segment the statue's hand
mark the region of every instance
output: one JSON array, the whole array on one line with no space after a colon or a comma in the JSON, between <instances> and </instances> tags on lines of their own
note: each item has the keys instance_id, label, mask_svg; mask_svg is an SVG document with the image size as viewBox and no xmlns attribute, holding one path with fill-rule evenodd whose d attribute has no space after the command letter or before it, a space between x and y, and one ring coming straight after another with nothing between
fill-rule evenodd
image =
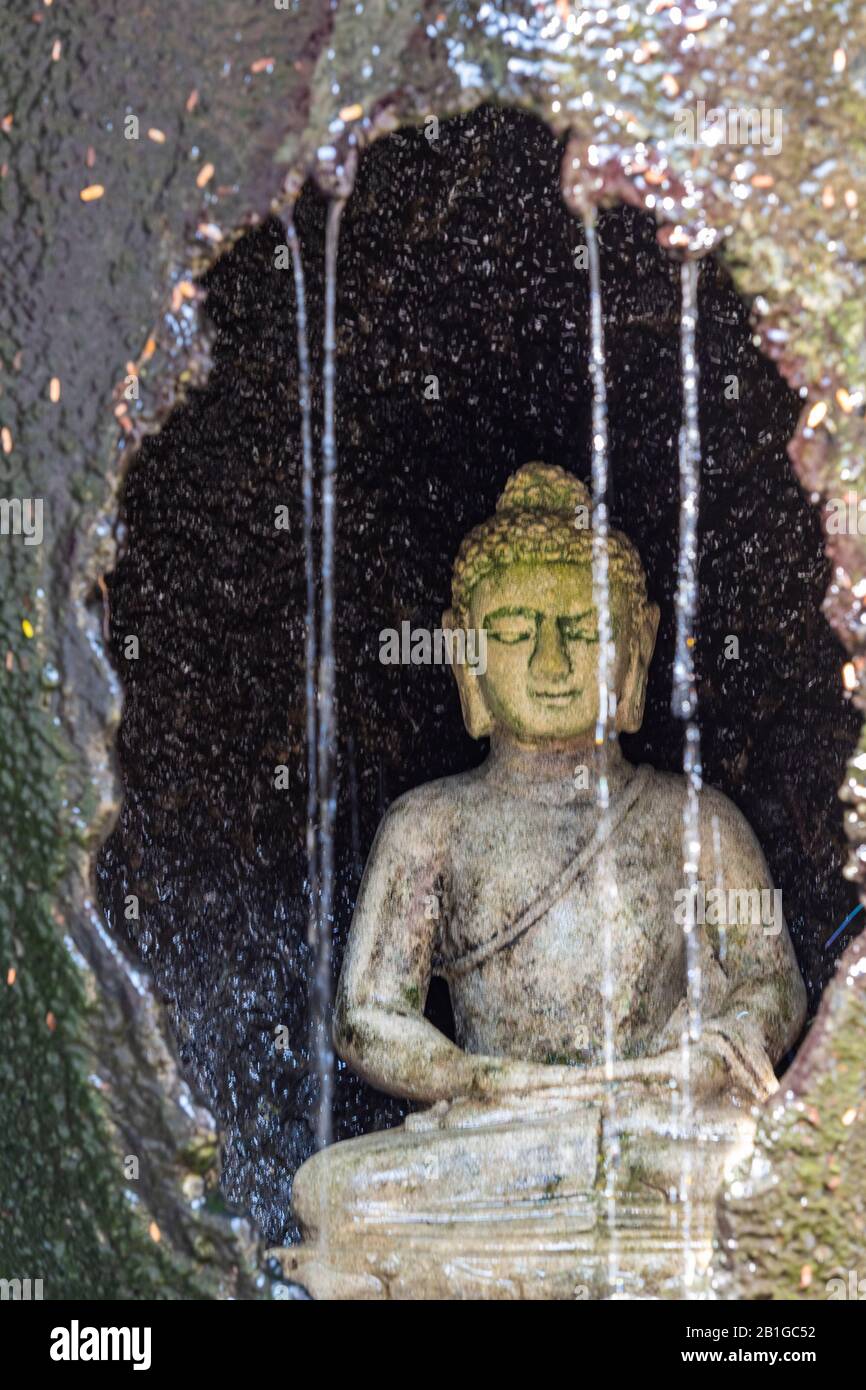
<instances>
[{"instance_id":1,"label":"statue's hand","mask_svg":"<svg viewBox=\"0 0 866 1390\"><path fill-rule=\"evenodd\" d=\"M568 1113L575 1105L599 1100L599 1086L594 1079L585 1080L589 1069L578 1066L535 1063L504 1058L475 1057L466 1089L456 1094L450 1102L444 1100L427 1111L407 1117L406 1126L411 1130L471 1128Z\"/></svg>"},{"instance_id":2,"label":"statue's hand","mask_svg":"<svg viewBox=\"0 0 866 1390\"><path fill-rule=\"evenodd\" d=\"M481 1061L475 1076L472 1094L490 1098L515 1097L534 1094L543 1091L560 1091L573 1088L580 1081L582 1068L560 1065L553 1065L501 1058L488 1058Z\"/></svg>"},{"instance_id":3,"label":"statue's hand","mask_svg":"<svg viewBox=\"0 0 866 1390\"><path fill-rule=\"evenodd\" d=\"M671 1048L646 1057L614 1060L609 1070L603 1065L588 1067L549 1066L541 1068L545 1075L539 1088L550 1097L555 1093L580 1099L602 1096L611 1085L616 1089L626 1089L632 1093L650 1090L656 1093L688 1089L693 1101L700 1103L717 1098L731 1089L731 1078L728 1069L709 1038L691 1047L688 1062L680 1048Z\"/></svg>"},{"instance_id":4,"label":"statue's hand","mask_svg":"<svg viewBox=\"0 0 866 1390\"><path fill-rule=\"evenodd\" d=\"M737 1091L743 1097L761 1101L774 1091L776 1085L769 1062L764 1058L765 1077L759 1070L760 1058L752 1060L751 1072L746 1071L726 1043L708 1030L704 1037L689 1049L688 1059L680 1047L671 1047L648 1057L615 1060L609 1072L602 1064L590 1067L553 1065L508 1061L489 1077L482 1095L515 1098L541 1096L551 1101L600 1099L610 1086L632 1092L650 1089L656 1093L676 1091L689 1095L694 1105L726 1101Z\"/></svg>"},{"instance_id":5,"label":"statue's hand","mask_svg":"<svg viewBox=\"0 0 866 1390\"><path fill-rule=\"evenodd\" d=\"M721 1098L731 1087L731 1080L727 1067L711 1044L701 1041L690 1047L688 1059L681 1048L672 1048L650 1057L615 1062L614 1067L614 1080L621 1083L632 1083L688 1092L693 1102L702 1103Z\"/></svg>"}]
</instances>

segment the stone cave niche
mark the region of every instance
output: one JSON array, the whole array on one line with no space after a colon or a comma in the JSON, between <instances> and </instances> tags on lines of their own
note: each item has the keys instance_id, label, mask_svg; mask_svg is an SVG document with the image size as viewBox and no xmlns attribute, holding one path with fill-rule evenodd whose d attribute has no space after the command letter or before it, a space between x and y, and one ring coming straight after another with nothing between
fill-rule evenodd
<instances>
[{"instance_id":1,"label":"stone cave niche","mask_svg":"<svg viewBox=\"0 0 866 1390\"><path fill-rule=\"evenodd\" d=\"M110 925L150 967L172 1016L182 1062L224 1128L223 1192L273 1243L291 1239L291 1174L312 1149L317 1082L308 1047L309 950L305 912L304 589L300 442L293 278L275 264L286 233L276 218L245 234L205 277L214 342L212 374L142 446L128 473L123 500L126 544L110 583L112 651L126 691L118 748L125 797L119 819L98 860L99 895ZM404 130L379 141L363 158L341 225L337 289L338 377L337 695L339 704L336 955L338 965L364 860L384 807L409 786L472 766L485 752L465 735L449 671L379 664L379 631L402 623L435 628L448 601L450 565L461 535L489 512L510 471L537 458L589 477L588 280L574 259L584 233L559 196L560 144L534 116L486 107L441 124L438 141ZM857 901L842 874L845 849L838 789L860 725L839 681L843 653L820 611L829 576L818 515L802 492L785 455L801 403L754 344L747 310L719 261L706 259L700 271L698 326L702 446L698 668L704 777L739 805L762 841L814 1007L857 922L827 951L824 945ZM629 758L679 770L683 731L670 712L678 519L679 277L646 216L619 206L600 215L610 432L611 516L638 544L662 618L643 731L623 741ZM295 210L306 270L317 450L320 443L325 199L308 183ZM396 1123L406 1107L371 1090L341 1065L335 1087L335 1139ZM447 1029L448 996L434 989L428 1007ZM147 660L125 661L122 638L133 632ZM290 506L290 530L275 529L275 508ZM125 920L127 894L139 899L139 920ZM289 768L289 789L275 789L278 765ZM289 1048L274 1048L277 1026L288 1029Z\"/></svg>"}]
</instances>

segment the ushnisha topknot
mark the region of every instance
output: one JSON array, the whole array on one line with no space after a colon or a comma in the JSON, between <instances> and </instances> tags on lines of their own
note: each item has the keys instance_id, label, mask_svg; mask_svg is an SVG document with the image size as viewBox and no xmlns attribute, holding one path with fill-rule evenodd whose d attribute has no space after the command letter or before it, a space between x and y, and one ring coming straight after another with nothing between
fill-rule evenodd
<instances>
[{"instance_id":1,"label":"ushnisha topknot","mask_svg":"<svg viewBox=\"0 0 866 1390\"><path fill-rule=\"evenodd\" d=\"M537 461L526 464L511 475L497 503L494 516L478 525L463 539L454 563L452 578L452 607L460 626L467 627L471 593L480 580L496 570L527 560L592 564L591 494L581 481L558 466ZM623 533L612 529L608 533L609 579L628 588L637 604L647 603L645 574L636 548Z\"/></svg>"}]
</instances>

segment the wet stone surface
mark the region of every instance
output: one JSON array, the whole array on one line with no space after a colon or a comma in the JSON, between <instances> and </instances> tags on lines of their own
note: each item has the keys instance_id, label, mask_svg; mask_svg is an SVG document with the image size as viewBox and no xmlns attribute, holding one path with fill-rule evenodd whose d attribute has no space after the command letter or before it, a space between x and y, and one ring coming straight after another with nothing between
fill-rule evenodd
<instances>
[{"instance_id":1,"label":"wet stone surface","mask_svg":"<svg viewBox=\"0 0 866 1390\"><path fill-rule=\"evenodd\" d=\"M719 1194L715 1286L720 1297L742 1299L862 1300L866 1291L862 1271L866 1241L866 1197L862 1186L866 1151L866 1078L862 1062L866 1040L866 939L861 935L849 946L825 995L821 1013L785 1079L784 1095L763 1109L752 1156L737 1168Z\"/></svg>"},{"instance_id":2,"label":"wet stone surface","mask_svg":"<svg viewBox=\"0 0 866 1390\"><path fill-rule=\"evenodd\" d=\"M0 30L0 185L3 292L0 310L0 496L44 502L43 544L26 547L19 536L0 537L0 1078L5 1121L0 1138L0 1277L43 1277L46 1298L248 1295L254 1291L237 1226L231 1227L215 1188L213 1122L179 1078L165 1023L146 976L105 934L92 900L91 858L117 804L110 751L119 698L100 645L102 603L95 579L113 566L112 495L137 427L156 413L189 345L194 319L190 305L172 312L173 285L187 271L191 237L199 254L279 191L283 173L273 165L273 151L304 113L310 66L321 41L325 4L310 0L291 15L242 0L152 0L142 8L115 0L91 0L86 6L6 5ZM112 413L131 360L139 374L140 396L121 421ZM128 1154L141 1162L137 1180L123 1170ZM125 138L129 113L139 121L139 139ZM207 1199L194 1195L206 1169Z\"/></svg>"},{"instance_id":3,"label":"wet stone surface","mask_svg":"<svg viewBox=\"0 0 866 1390\"><path fill-rule=\"evenodd\" d=\"M112 651L127 694L118 747L126 801L99 863L99 892L111 929L150 965L173 1018L182 1060L226 1131L222 1190L273 1241L291 1238L291 1174L311 1150L316 1083L308 1045L311 953L305 941L304 856L303 560L294 301L291 273L274 268L283 227L275 220L244 237L207 277L207 309L215 324L212 373L133 461L124 498L126 550L110 583ZM338 696L340 721L336 957L338 966L363 862L384 807L408 786L467 767L484 755L465 735L449 671L379 664L379 631L392 626L436 627L448 602L451 558L461 535L489 512L509 472L534 457L589 475L587 271L574 268L583 233L559 195L560 144L533 117L485 109L443 125L437 143L407 131L380 142L364 157L342 224L338 286ZM744 810L767 854L814 1006L846 936L828 953L823 944L855 902L840 873L844 854L837 790L859 721L840 693L841 650L819 612L828 577L817 515L804 498L784 453L800 404L752 343L747 311L716 264L701 268L699 337L703 442L699 675L705 777ZM669 713L678 512L679 274L656 245L654 224L632 209L603 213L600 228L607 336L613 517L637 542L663 616L643 731L626 742L628 755L670 770L681 766L681 730ZM317 433L321 416L324 200L308 185L296 209L307 274ZM340 1068L336 1083L335 1139L396 1122L405 1110ZM139 897L139 921L125 921L125 895ZM440 991L430 1005L446 1028L449 1008ZM140 641L138 661L123 658L128 634ZM274 527L278 506L289 507L289 530ZM275 789L276 767L288 767L289 788ZM725 657L727 637L739 638L739 657ZM278 1026L288 1029L289 1049L276 1047Z\"/></svg>"}]
</instances>

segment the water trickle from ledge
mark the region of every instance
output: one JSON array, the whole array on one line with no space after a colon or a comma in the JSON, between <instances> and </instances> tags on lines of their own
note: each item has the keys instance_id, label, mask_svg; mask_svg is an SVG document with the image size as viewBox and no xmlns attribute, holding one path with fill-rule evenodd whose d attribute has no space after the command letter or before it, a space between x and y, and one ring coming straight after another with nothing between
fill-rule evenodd
<instances>
[{"instance_id":1,"label":"water trickle from ledge","mask_svg":"<svg viewBox=\"0 0 866 1390\"><path fill-rule=\"evenodd\" d=\"M606 368L601 286L601 272L595 209L590 203L583 214L588 256L590 287L590 372L592 387L592 572L593 600L599 617L598 710L595 739L598 758L597 773L597 796L601 820L609 818L608 749L614 733L615 695L609 681L615 657L610 614L608 485L609 461L607 419ZM609 835L603 835L600 856L600 875L604 907L603 979L604 1065L607 1082L605 1119L609 1134L605 1187L606 1214L611 1236L608 1278L613 1293L621 1290L616 1244L617 1214L616 1186L620 1155L613 1083L615 1055L613 1005L614 988L613 931L618 912L617 882L610 859Z\"/></svg>"},{"instance_id":2,"label":"water trickle from ledge","mask_svg":"<svg viewBox=\"0 0 866 1390\"><path fill-rule=\"evenodd\" d=\"M318 845L319 889L317 923L316 965L312 1003L312 1023L319 1088L316 1135L319 1148L332 1142L332 1110L334 1055L330 1029L332 994L331 978L334 883L334 831L336 812L336 748L337 726L335 701L334 608L335 526L337 458L335 408L336 386L336 298L337 258L340 221L346 198L338 197L331 202L328 212L325 247L325 304L323 381L324 405L321 494L321 602L318 653Z\"/></svg>"},{"instance_id":3,"label":"water trickle from ledge","mask_svg":"<svg viewBox=\"0 0 866 1390\"><path fill-rule=\"evenodd\" d=\"M305 593L306 597L305 628L305 699L307 810L306 843L309 903L308 942L313 947L317 938L318 904L319 895L317 826L318 804L318 774L317 751L318 722L316 680L318 656L318 640L316 598L316 562L314 528L314 463L312 433L309 347L308 336L305 279L300 244L292 215L287 220L287 235L292 259L295 288L298 373L298 389L301 418Z\"/></svg>"},{"instance_id":4,"label":"water trickle from ledge","mask_svg":"<svg viewBox=\"0 0 866 1390\"><path fill-rule=\"evenodd\" d=\"M683 812L683 885L687 891L687 915L684 927L687 1021L682 1036L683 1081L677 1104L684 1126L691 1124L693 1109L691 1086L691 1047L701 1039L701 966L695 914L696 891L700 870L700 797L702 774L694 653L698 612L698 520L700 493L699 371L696 353L698 262L687 259L682 263L680 353L683 406L683 417L679 435L680 520L675 603L676 631L672 700L673 714L684 722L683 769L687 789ZM691 1242L691 1154L685 1150L679 1196L683 1204L685 1265L683 1275L686 1290L693 1284L695 1273Z\"/></svg>"}]
</instances>

